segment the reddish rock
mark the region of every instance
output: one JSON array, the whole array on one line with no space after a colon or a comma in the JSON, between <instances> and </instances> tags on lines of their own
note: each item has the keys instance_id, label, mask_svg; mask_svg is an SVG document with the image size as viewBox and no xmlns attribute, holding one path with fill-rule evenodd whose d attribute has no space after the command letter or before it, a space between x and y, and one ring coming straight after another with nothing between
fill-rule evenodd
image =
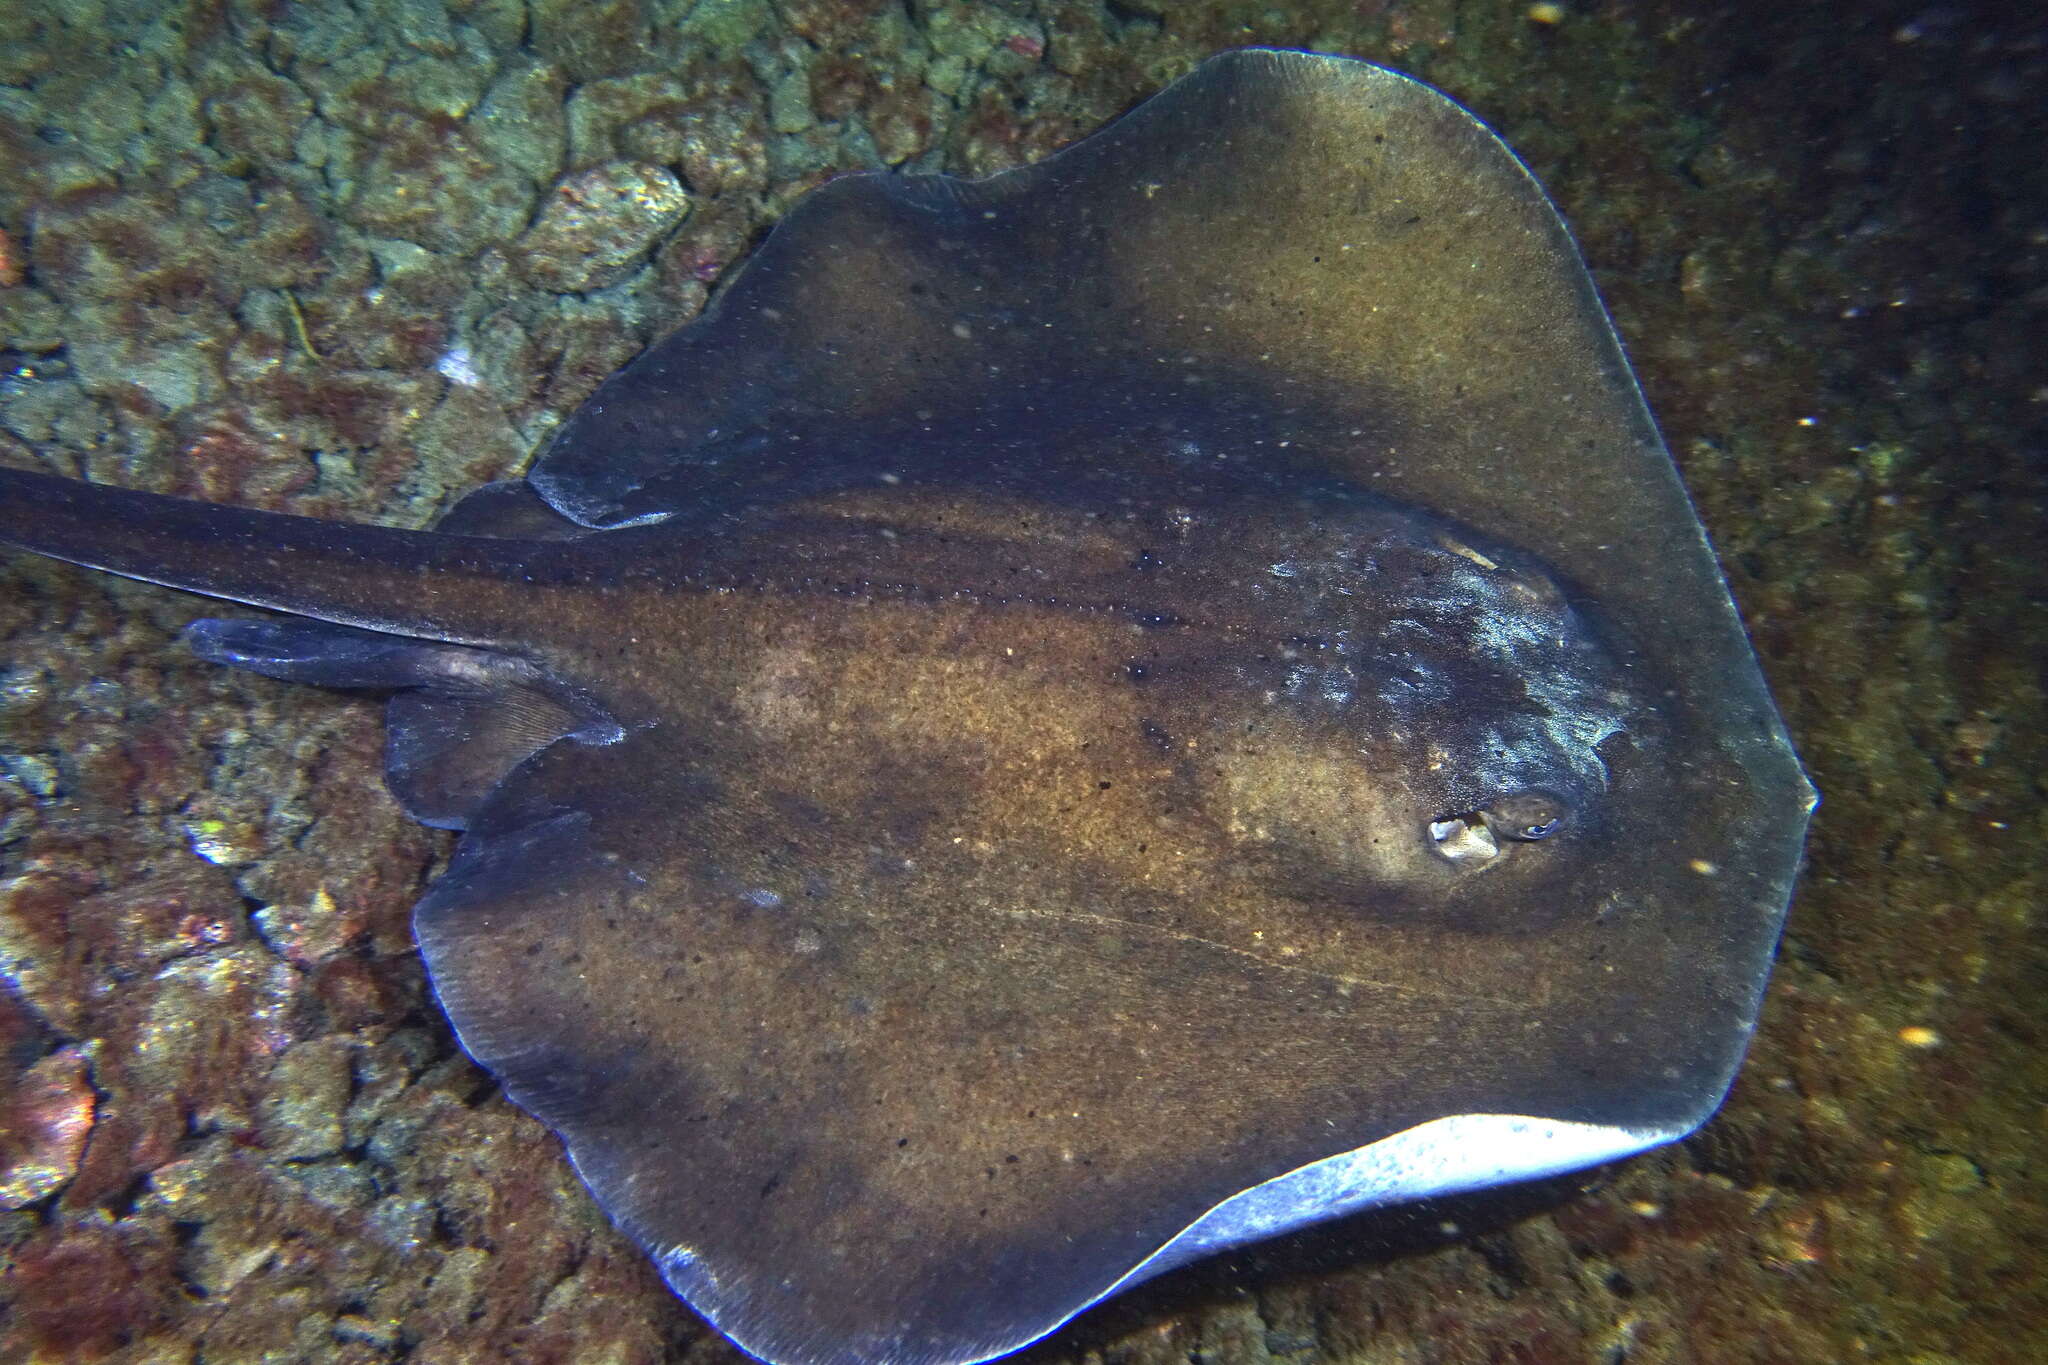
<instances>
[{"instance_id":1,"label":"reddish rock","mask_svg":"<svg viewBox=\"0 0 2048 1365\"><path fill-rule=\"evenodd\" d=\"M88 1082L84 1057L72 1047L45 1056L10 1079L10 1085L0 1093L0 1208L14 1209L38 1202L64 1186L75 1176L95 1115L95 1096Z\"/></svg>"},{"instance_id":2,"label":"reddish rock","mask_svg":"<svg viewBox=\"0 0 2048 1365\"><path fill-rule=\"evenodd\" d=\"M0 1348L16 1359L97 1360L171 1325L182 1296L173 1267L174 1245L166 1227L132 1222L124 1225L42 1229L11 1253L4 1286L13 1303L13 1316L0 1330Z\"/></svg>"},{"instance_id":3,"label":"reddish rock","mask_svg":"<svg viewBox=\"0 0 2048 1365\"><path fill-rule=\"evenodd\" d=\"M5 231L0 229L0 289L11 289L22 285L27 280L27 269L25 255Z\"/></svg>"},{"instance_id":4,"label":"reddish rock","mask_svg":"<svg viewBox=\"0 0 2048 1365\"><path fill-rule=\"evenodd\" d=\"M559 292L584 292L615 283L647 258L654 245L690 212L690 199L673 175L662 168L616 161L569 176L554 187L537 220L514 248L514 256L523 275L539 287Z\"/></svg>"}]
</instances>

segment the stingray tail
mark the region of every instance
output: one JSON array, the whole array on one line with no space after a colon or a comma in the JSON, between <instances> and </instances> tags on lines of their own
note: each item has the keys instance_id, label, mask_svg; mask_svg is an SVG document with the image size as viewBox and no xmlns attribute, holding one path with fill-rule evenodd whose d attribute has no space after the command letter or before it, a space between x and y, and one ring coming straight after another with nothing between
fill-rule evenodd
<instances>
[{"instance_id":1,"label":"stingray tail","mask_svg":"<svg viewBox=\"0 0 2048 1365\"><path fill-rule=\"evenodd\" d=\"M518 642L520 620L531 619L534 595L577 586L590 564L569 542L503 539L376 527L227 506L0 468L0 543L160 585L361 629L458 644L504 646Z\"/></svg>"}]
</instances>

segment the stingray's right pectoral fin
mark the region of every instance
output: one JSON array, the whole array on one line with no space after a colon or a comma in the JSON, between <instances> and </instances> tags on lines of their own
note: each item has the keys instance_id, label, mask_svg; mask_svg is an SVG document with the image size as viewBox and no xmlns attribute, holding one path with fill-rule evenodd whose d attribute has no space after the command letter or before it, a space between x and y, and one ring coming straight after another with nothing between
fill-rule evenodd
<instances>
[{"instance_id":1,"label":"stingray's right pectoral fin","mask_svg":"<svg viewBox=\"0 0 2048 1365\"><path fill-rule=\"evenodd\" d=\"M201 658L284 680L338 687L395 690L388 721L387 782L412 817L436 827L463 829L478 805L520 763L564 737L587 743L611 743L622 733L616 722L588 699L576 695L525 660L500 652L412 639L315 622L202 619L187 629L188 644Z\"/></svg>"}]
</instances>

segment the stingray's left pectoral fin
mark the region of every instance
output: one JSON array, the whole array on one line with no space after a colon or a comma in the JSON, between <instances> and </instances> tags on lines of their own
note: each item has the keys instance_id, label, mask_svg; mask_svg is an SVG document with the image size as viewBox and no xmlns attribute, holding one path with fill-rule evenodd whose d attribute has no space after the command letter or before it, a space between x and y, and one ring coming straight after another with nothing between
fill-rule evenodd
<instances>
[{"instance_id":1,"label":"stingray's left pectoral fin","mask_svg":"<svg viewBox=\"0 0 2048 1365\"><path fill-rule=\"evenodd\" d=\"M620 737L620 726L595 703L572 692L524 659L494 651L418 640L314 622L203 619L188 628L187 643L201 658L292 682L395 691L388 720L387 781L410 815L428 825L461 830L481 801L520 763L562 738L603 745Z\"/></svg>"}]
</instances>

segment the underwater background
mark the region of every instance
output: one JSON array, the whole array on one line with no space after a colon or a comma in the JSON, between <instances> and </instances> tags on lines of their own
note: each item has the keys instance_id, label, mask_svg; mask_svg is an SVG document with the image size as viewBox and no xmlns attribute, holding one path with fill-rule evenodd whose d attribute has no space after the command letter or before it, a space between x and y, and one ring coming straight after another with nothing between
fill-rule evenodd
<instances>
[{"instance_id":1,"label":"underwater background","mask_svg":"<svg viewBox=\"0 0 2048 1365\"><path fill-rule=\"evenodd\" d=\"M1423 77L1476 111L1529 162L1576 232L1722 560L1822 804L1752 1055L1720 1116L1674 1147L1565 1179L1340 1222L1195 1266L1107 1303L1021 1357L1037 1362L1997 1362L2048 1359L2045 662L2048 658L2048 15L2025 5L1313 4L650 0L120 4L0 0L0 458L123 485L318 515L424 526L459 492L518 470L599 379L697 311L720 276L799 195L839 172L883 166L981 175L1042 157L1221 49L1264 43L1361 56ZM410 949L409 906L449 849L384 794L378 701L284 686L198 662L175 643L193 600L23 556L0 569L0 1361L736 1361L583 1194L554 1140L459 1053Z\"/></svg>"}]
</instances>

